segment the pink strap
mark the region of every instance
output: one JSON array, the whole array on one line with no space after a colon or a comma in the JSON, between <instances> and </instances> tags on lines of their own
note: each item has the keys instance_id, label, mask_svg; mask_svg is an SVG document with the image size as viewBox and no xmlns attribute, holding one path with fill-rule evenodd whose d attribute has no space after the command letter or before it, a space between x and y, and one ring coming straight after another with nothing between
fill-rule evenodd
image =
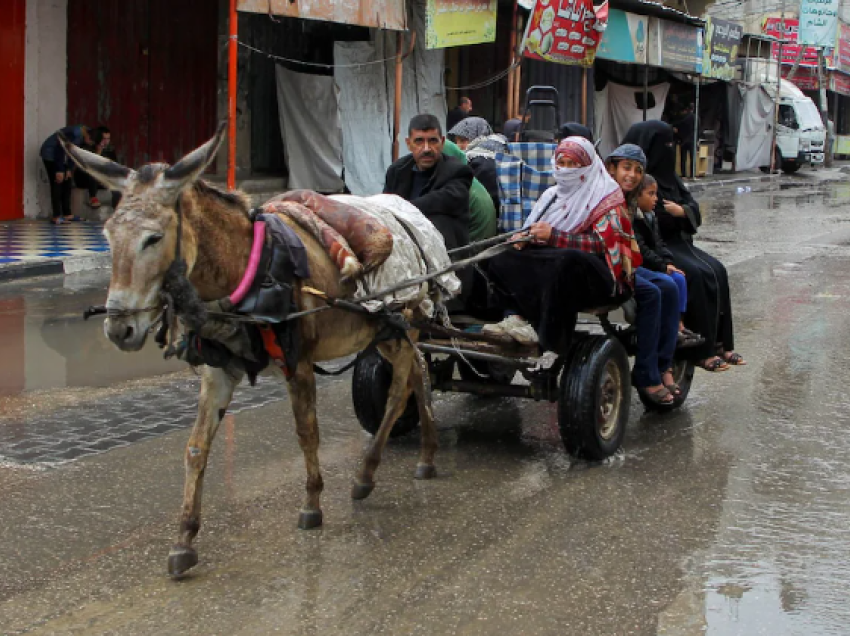
<instances>
[{"instance_id":1,"label":"pink strap","mask_svg":"<svg viewBox=\"0 0 850 636\"><path fill-rule=\"evenodd\" d=\"M264 221L258 221L254 223L254 234L253 243L248 265L242 280L237 288L230 296L231 303L236 304L242 301L252 285L256 275L262 252L265 236L265 227L266 225Z\"/></svg>"}]
</instances>

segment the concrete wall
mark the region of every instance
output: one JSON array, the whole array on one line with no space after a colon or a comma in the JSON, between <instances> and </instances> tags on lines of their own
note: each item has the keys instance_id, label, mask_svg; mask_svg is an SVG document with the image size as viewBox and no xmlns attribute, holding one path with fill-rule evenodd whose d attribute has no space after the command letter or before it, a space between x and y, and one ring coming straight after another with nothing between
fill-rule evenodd
<instances>
[{"instance_id":1,"label":"concrete wall","mask_svg":"<svg viewBox=\"0 0 850 636\"><path fill-rule=\"evenodd\" d=\"M67 0L27 0L25 92L24 169L24 214L29 218L50 216L50 204L49 189L39 155L40 144L54 131L66 125L67 97Z\"/></svg>"}]
</instances>

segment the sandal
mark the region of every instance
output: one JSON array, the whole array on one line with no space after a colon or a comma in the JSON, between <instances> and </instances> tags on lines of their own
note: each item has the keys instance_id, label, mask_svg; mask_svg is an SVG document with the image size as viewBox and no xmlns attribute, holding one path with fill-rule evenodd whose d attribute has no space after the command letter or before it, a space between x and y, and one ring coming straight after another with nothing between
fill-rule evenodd
<instances>
[{"instance_id":1,"label":"sandal","mask_svg":"<svg viewBox=\"0 0 850 636\"><path fill-rule=\"evenodd\" d=\"M60 217L58 218L54 218L50 219L50 223L55 226L61 225L65 223L65 222L64 218Z\"/></svg>"},{"instance_id":2,"label":"sandal","mask_svg":"<svg viewBox=\"0 0 850 636\"><path fill-rule=\"evenodd\" d=\"M674 381L669 384L664 384L664 387L675 397L679 397L682 393L681 389L678 384ZM673 377L673 369L669 369L662 373L662 376L669 374ZM662 378L662 384L663 382L663 376Z\"/></svg>"},{"instance_id":3,"label":"sandal","mask_svg":"<svg viewBox=\"0 0 850 636\"><path fill-rule=\"evenodd\" d=\"M743 357L739 354L735 352L732 352L727 355L725 352L723 355L723 359L728 365L737 366L745 366L747 363Z\"/></svg>"},{"instance_id":4,"label":"sandal","mask_svg":"<svg viewBox=\"0 0 850 636\"><path fill-rule=\"evenodd\" d=\"M720 372L728 370L731 367L721 358L717 357L712 360L707 359L699 362L698 365L701 369L711 372Z\"/></svg>"},{"instance_id":5,"label":"sandal","mask_svg":"<svg viewBox=\"0 0 850 636\"><path fill-rule=\"evenodd\" d=\"M94 197L91 197L89 203L89 207L94 208L92 209L97 209L101 207L101 204L97 196Z\"/></svg>"},{"instance_id":6,"label":"sandal","mask_svg":"<svg viewBox=\"0 0 850 636\"><path fill-rule=\"evenodd\" d=\"M653 392L651 392L644 388L640 388L637 390L650 401L657 405L664 406L674 405L675 399L673 395L665 386Z\"/></svg>"}]
</instances>

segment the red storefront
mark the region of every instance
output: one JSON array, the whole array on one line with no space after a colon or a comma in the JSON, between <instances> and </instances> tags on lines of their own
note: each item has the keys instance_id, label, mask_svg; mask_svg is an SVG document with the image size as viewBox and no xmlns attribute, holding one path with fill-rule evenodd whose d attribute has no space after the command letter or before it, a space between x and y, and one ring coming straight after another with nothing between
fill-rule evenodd
<instances>
[{"instance_id":1,"label":"red storefront","mask_svg":"<svg viewBox=\"0 0 850 636\"><path fill-rule=\"evenodd\" d=\"M24 109L24 95L26 7L26 0L8 0L4 3L3 18L0 22L0 83L3 87L4 97L0 101L0 220L23 218Z\"/></svg>"}]
</instances>

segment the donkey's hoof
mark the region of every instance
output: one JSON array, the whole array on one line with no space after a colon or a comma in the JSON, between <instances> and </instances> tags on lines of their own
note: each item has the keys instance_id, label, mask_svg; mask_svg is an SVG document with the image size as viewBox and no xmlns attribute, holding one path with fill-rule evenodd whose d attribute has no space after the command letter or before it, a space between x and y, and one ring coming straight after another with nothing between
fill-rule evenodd
<instances>
[{"instance_id":1,"label":"donkey's hoof","mask_svg":"<svg viewBox=\"0 0 850 636\"><path fill-rule=\"evenodd\" d=\"M323 522L323 514L321 510L304 510L300 512L298 523L298 528L302 530L307 530L316 528L322 526Z\"/></svg>"},{"instance_id":2,"label":"donkey's hoof","mask_svg":"<svg viewBox=\"0 0 850 636\"><path fill-rule=\"evenodd\" d=\"M178 545L172 548L169 554L168 561L168 574L173 578L179 578L196 565L198 564L198 555L196 550L192 548Z\"/></svg>"},{"instance_id":3,"label":"donkey's hoof","mask_svg":"<svg viewBox=\"0 0 850 636\"><path fill-rule=\"evenodd\" d=\"M351 495L352 499L357 500L362 500L368 497L374 489L375 485L374 483L359 483L355 482L352 487Z\"/></svg>"},{"instance_id":4,"label":"donkey's hoof","mask_svg":"<svg viewBox=\"0 0 850 636\"><path fill-rule=\"evenodd\" d=\"M427 480L434 479L437 475L436 467L432 464L418 464L416 470L415 475L415 479L420 480Z\"/></svg>"}]
</instances>

